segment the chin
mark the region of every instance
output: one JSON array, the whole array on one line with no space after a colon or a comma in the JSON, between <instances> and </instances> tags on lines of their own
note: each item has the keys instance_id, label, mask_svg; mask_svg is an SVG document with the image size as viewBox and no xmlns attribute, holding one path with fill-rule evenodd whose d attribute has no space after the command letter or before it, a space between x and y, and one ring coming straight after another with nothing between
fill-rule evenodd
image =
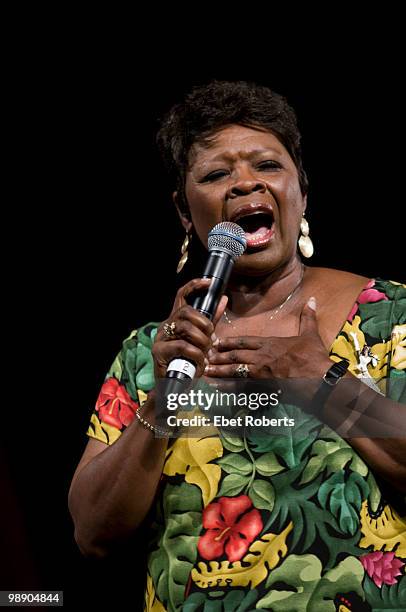
<instances>
[{"instance_id":1,"label":"chin","mask_svg":"<svg viewBox=\"0 0 406 612\"><path fill-rule=\"evenodd\" d=\"M279 253L273 252L269 248L264 250L254 251L246 253L237 260L234 267L234 271L239 275L256 276L262 276L273 271L282 265L284 259Z\"/></svg>"}]
</instances>

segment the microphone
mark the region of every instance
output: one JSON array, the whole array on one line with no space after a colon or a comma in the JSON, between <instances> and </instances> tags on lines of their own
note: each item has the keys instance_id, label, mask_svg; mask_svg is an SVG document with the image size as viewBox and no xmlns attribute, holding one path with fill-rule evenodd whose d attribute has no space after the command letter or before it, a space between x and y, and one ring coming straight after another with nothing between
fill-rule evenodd
<instances>
[{"instance_id":1,"label":"microphone","mask_svg":"<svg viewBox=\"0 0 406 612\"><path fill-rule=\"evenodd\" d=\"M224 292L228 282L235 260L243 254L246 248L245 232L238 224L230 222L223 222L216 225L208 234L208 242L209 256L202 277L211 279L210 286L193 300L192 307L199 311L212 321L219 302ZM193 379L196 371L195 363L180 357L172 360L168 365L166 377L180 380Z\"/></svg>"}]
</instances>

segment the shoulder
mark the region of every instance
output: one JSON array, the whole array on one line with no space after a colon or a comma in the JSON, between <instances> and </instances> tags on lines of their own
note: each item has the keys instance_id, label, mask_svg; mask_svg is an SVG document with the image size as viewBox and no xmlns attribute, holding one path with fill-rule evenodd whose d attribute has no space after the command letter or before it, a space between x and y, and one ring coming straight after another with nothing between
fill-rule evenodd
<instances>
[{"instance_id":1,"label":"shoulder","mask_svg":"<svg viewBox=\"0 0 406 612\"><path fill-rule=\"evenodd\" d=\"M336 336L342 327L362 291L368 284L372 280L367 277L340 270L325 268L308 268L307 275L308 290L307 290L308 296L313 295L316 297L317 305L317 315L320 333L326 346L329 347Z\"/></svg>"},{"instance_id":2,"label":"shoulder","mask_svg":"<svg viewBox=\"0 0 406 612\"><path fill-rule=\"evenodd\" d=\"M326 268L309 268L308 276L310 285L317 300L319 325L324 336L327 344L331 342L343 326L346 320L352 320L356 312L364 319L370 319L373 315L381 324L387 332L393 321L404 322L406 310L406 286L399 283L378 278L371 278L339 270Z\"/></svg>"},{"instance_id":3,"label":"shoulder","mask_svg":"<svg viewBox=\"0 0 406 612\"><path fill-rule=\"evenodd\" d=\"M343 301L346 305L349 300L355 302L362 292L366 292L365 298L371 297L373 301L377 301L380 293L383 298L390 300L405 297L406 285L392 280L387 280L377 277L368 277L341 270L319 267L321 268L308 268L309 273L309 277L318 294L319 294L321 306L328 306Z\"/></svg>"},{"instance_id":4,"label":"shoulder","mask_svg":"<svg viewBox=\"0 0 406 612\"><path fill-rule=\"evenodd\" d=\"M309 277L315 282L327 288L336 287L340 287L341 289L352 288L360 286L365 286L372 278L365 276L342 270L332 268L318 267L307 267Z\"/></svg>"},{"instance_id":5,"label":"shoulder","mask_svg":"<svg viewBox=\"0 0 406 612\"><path fill-rule=\"evenodd\" d=\"M370 283L371 278L345 271L329 268L315 267L313 268L308 268L308 277L309 283L317 298L317 301L321 311L326 310L340 310L350 308L364 288Z\"/></svg>"}]
</instances>

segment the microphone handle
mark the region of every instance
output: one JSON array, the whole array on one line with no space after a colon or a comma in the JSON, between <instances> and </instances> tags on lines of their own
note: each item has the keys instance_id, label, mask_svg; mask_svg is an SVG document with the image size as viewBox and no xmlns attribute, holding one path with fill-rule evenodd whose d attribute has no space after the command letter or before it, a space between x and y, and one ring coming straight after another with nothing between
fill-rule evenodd
<instances>
[{"instance_id":1,"label":"microphone handle","mask_svg":"<svg viewBox=\"0 0 406 612\"><path fill-rule=\"evenodd\" d=\"M227 252L220 250L212 250L206 264L202 277L205 278L211 278L211 283L204 295L198 295L192 303L192 307L199 311L212 321L217 307L226 287L234 264L234 258ZM166 377L181 380L190 380L194 377L196 370L195 364L189 360L179 357L172 360L168 365Z\"/></svg>"},{"instance_id":2,"label":"microphone handle","mask_svg":"<svg viewBox=\"0 0 406 612\"><path fill-rule=\"evenodd\" d=\"M219 302L226 288L234 263L234 258L224 251L216 250L211 251L203 273L202 278L211 278L212 282L204 295L198 295L193 302L192 307L198 310L208 318L212 320L216 311Z\"/></svg>"}]
</instances>

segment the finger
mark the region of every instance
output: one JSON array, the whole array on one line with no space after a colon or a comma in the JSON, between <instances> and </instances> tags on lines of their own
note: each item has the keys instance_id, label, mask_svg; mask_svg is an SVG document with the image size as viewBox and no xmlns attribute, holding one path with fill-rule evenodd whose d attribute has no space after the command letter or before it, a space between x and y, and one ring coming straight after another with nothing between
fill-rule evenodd
<instances>
[{"instance_id":1,"label":"finger","mask_svg":"<svg viewBox=\"0 0 406 612\"><path fill-rule=\"evenodd\" d=\"M191 306L189 305L183 305L175 315L175 321L183 322L184 321L191 324L195 326L199 329L205 334L210 337L214 330L214 327L212 321Z\"/></svg>"},{"instance_id":2,"label":"finger","mask_svg":"<svg viewBox=\"0 0 406 612\"><path fill-rule=\"evenodd\" d=\"M204 367L204 361L205 355L200 349L183 340L173 340L170 342L155 342L152 348L152 354L159 367L160 371L165 375L167 366L173 359L177 358L186 359L196 364L197 372L197 376L202 374Z\"/></svg>"},{"instance_id":3,"label":"finger","mask_svg":"<svg viewBox=\"0 0 406 612\"><path fill-rule=\"evenodd\" d=\"M206 353L210 348L212 343L211 339L210 328L206 331L202 331L197 325L186 319L178 319L176 322L175 333L175 338L184 340L200 349ZM162 339L167 342L173 342L173 338L164 335Z\"/></svg>"},{"instance_id":4,"label":"finger","mask_svg":"<svg viewBox=\"0 0 406 612\"><path fill-rule=\"evenodd\" d=\"M217 350L221 352L226 351L237 349L257 349L261 348L263 343L263 339L259 337L251 336L244 336L240 337L233 337L221 338L217 346Z\"/></svg>"},{"instance_id":5,"label":"finger","mask_svg":"<svg viewBox=\"0 0 406 612\"><path fill-rule=\"evenodd\" d=\"M221 365L212 365L210 364L204 368L204 375L207 376L217 378L236 378L236 371L239 366L235 364ZM250 365L250 376L255 377L253 374L253 367L254 366Z\"/></svg>"},{"instance_id":6,"label":"finger","mask_svg":"<svg viewBox=\"0 0 406 612\"><path fill-rule=\"evenodd\" d=\"M189 295L195 291L203 289L208 287L211 283L211 279L205 278L200 278L198 279L194 279L190 281L185 285L180 288L177 292L175 299L173 311L177 310L182 306L186 304L186 299Z\"/></svg>"},{"instance_id":7,"label":"finger","mask_svg":"<svg viewBox=\"0 0 406 612\"><path fill-rule=\"evenodd\" d=\"M303 307L301 314L300 322L299 335L310 334L318 333L318 326L316 314L316 300L314 297L310 297L307 303Z\"/></svg>"},{"instance_id":8,"label":"finger","mask_svg":"<svg viewBox=\"0 0 406 612\"><path fill-rule=\"evenodd\" d=\"M188 326L194 326L209 338L211 337L214 329L212 322L198 311L189 305L185 305L171 314L167 321L163 321L159 327L156 337L156 340L163 340L168 341L180 336ZM164 330L166 323L175 324L174 335L168 337Z\"/></svg>"},{"instance_id":9,"label":"finger","mask_svg":"<svg viewBox=\"0 0 406 612\"><path fill-rule=\"evenodd\" d=\"M217 324L221 317L222 317L227 305L228 301L228 296L224 295L221 298L217 308L216 311L215 315L213 319L213 324L215 328Z\"/></svg>"},{"instance_id":10,"label":"finger","mask_svg":"<svg viewBox=\"0 0 406 612\"><path fill-rule=\"evenodd\" d=\"M255 358L256 354L254 350L243 350L239 349L223 352L213 351L209 352L209 365L235 364L246 363L255 363Z\"/></svg>"}]
</instances>

